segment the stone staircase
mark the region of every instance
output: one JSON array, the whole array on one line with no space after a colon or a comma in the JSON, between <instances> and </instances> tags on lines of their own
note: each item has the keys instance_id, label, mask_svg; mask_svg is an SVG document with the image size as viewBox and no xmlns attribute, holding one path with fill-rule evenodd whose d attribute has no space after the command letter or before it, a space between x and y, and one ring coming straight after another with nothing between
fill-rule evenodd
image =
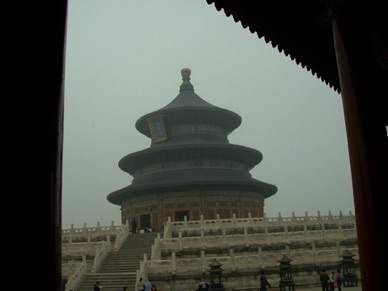
<instances>
[{"instance_id":1,"label":"stone staircase","mask_svg":"<svg viewBox=\"0 0 388 291\"><path fill-rule=\"evenodd\" d=\"M140 263L143 259L145 254L147 254L147 258L151 258L151 247L154 243L154 239L158 236L156 232L151 233L137 234L129 234L126 240L118 251L111 251L102 263L99 270L94 273L87 273L83 278L78 287L73 291L91 291L96 281L99 281L103 287L102 291L122 291L124 286L128 286L133 291L136 281L136 271L140 268Z\"/></svg>"}]
</instances>

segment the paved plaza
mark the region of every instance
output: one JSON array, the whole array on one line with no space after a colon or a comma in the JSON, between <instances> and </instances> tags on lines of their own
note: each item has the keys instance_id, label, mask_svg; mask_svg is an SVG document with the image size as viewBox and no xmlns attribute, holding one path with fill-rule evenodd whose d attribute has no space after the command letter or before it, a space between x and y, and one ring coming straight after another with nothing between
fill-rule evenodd
<instances>
[{"instance_id":1,"label":"paved plaza","mask_svg":"<svg viewBox=\"0 0 388 291\"><path fill-rule=\"evenodd\" d=\"M322 291L322 288L318 286L318 287L299 288L295 288L295 291ZM347 287L342 287L342 291L362 291L362 289L360 285L359 286ZM278 289L273 287L270 289L268 290L273 290ZM336 290L338 290L337 288Z\"/></svg>"}]
</instances>

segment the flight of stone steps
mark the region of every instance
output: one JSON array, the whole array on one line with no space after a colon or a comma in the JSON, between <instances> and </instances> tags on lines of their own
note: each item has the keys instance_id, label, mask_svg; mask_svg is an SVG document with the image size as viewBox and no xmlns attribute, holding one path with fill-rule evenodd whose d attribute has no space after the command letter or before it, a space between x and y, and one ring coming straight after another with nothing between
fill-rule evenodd
<instances>
[{"instance_id":1,"label":"flight of stone steps","mask_svg":"<svg viewBox=\"0 0 388 291\"><path fill-rule=\"evenodd\" d=\"M158 236L156 232L150 232L152 233L136 234L130 234L122 246L118 251L111 251L103 261L98 271L94 273L88 273L84 276L79 285L74 291L93 291L93 287L96 281L100 281L101 285L103 286L102 291L122 291L124 286L128 286L130 290L134 290L136 278L136 271L140 268L140 263L143 259L145 253L149 259L151 255L151 247L154 243L154 239Z\"/></svg>"}]
</instances>

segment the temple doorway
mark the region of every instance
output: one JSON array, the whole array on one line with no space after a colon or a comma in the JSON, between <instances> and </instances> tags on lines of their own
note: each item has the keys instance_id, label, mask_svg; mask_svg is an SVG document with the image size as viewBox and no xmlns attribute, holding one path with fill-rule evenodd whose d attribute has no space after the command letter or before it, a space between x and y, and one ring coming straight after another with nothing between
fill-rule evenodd
<instances>
[{"instance_id":1,"label":"temple doorway","mask_svg":"<svg viewBox=\"0 0 388 291\"><path fill-rule=\"evenodd\" d=\"M151 224L151 215L149 214L144 214L140 215L140 224L139 228L145 231L145 232L149 232L149 229L152 229Z\"/></svg>"},{"instance_id":2,"label":"temple doorway","mask_svg":"<svg viewBox=\"0 0 388 291\"><path fill-rule=\"evenodd\" d=\"M175 221L184 221L184 217L186 216L188 221L189 219L189 211L176 211L175 214Z\"/></svg>"}]
</instances>

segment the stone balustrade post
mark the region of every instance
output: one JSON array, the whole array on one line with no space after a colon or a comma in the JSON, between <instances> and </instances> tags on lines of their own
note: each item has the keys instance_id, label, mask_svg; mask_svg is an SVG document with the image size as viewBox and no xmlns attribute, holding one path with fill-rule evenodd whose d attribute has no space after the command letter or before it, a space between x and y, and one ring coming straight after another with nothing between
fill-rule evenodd
<instances>
[{"instance_id":1,"label":"stone balustrade post","mask_svg":"<svg viewBox=\"0 0 388 291\"><path fill-rule=\"evenodd\" d=\"M101 229L100 222L97 222L96 231L97 232L101 231Z\"/></svg>"},{"instance_id":2,"label":"stone balustrade post","mask_svg":"<svg viewBox=\"0 0 388 291\"><path fill-rule=\"evenodd\" d=\"M244 232L244 240L243 238L244 243L246 246L247 247L249 246L249 242L248 231L247 227L245 227L243 228Z\"/></svg>"},{"instance_id":3,"label":"stone balustrade post","mask_svg":"<svg viewBox=\"0 0 388 291\"><path fill-rule=\"evenodd\" d=\"M288 240L289 238L289 232L288 225L286 224L283 226L285 239Z\"/></svg>"},{"instance_id":4,"label":"stone balustrade post","mask_svg":"<svg viewBox=\"0 0 388 291\"><path fill-rule=\"evenodd\" d=\"M178 234L178 239L179 249L182 250L183 248L183 244L182 233L180 230Z\"/></svg>"},{"instance_id":5,"label":"stone balustrade post","mask_svg":"<svg viewBox=\"0 0 388 291\"><path fill-rule=\"evenodd\" d=\"M83 225L83 233L85 233L86 235L87 231L87 227L85 222Z\"/></svg>"},{"instance_id":6,"label":"stone balustrade post","mask_svg":"<svg viewBox=\"0 0 388 291\"><path fill-rule=\"evenodd\" d=\"M317 252L315 243L312 243L312 257L313 263L315 266L317 259Z\"/></svg>"},{"instance_id":7,"label":"stone balustrade post","mask_svg":"<svg viewBox=\"0 0 388 291\"><path fill-rule=\"evenodd\" d=\"M187 230L188 228L188 223L187 216L184 216L184 229Z\"/></svg>"},{"instance_id":8,"label":"stone balustrade post","mask_svg":"<svg viewBox=\"0 0 388 291\"><path fill-rule=\"evenodd\" d=\"M236 267L236 263L235 258L234 249L230 249L230 256L231 268L233 272L235 271Z\"/></svg>"},{"instance_id":9,"label":"stone balustrade post","mask_svg":"<svg viewBox=\"0 0 388 291\"><path fill-rule=\"evenodd\" d=\"M222 229L222 241L225 246L227 243L226 229Z\"/></svg>"},{"instance_id":10,"label":"stone balustrade post","mask_svg":"<svg viewBox=\"0 0 388 291\"><path fill-rule=\"evenodd\" d=\"M87 237L87 248L90 250L92 246L91 240L91 236L89 234Z\"/></svg>"},{"instance_id":11,"label":"stone balustrade post","mask_svg":"<svg viewBox=\"0 0 388 291\"><path fill-rule=\"evenodd\" d=\"M203 249L201 252L201 269L203 274L206 273L207 264L206 263L205 251Z\"/></svg>"},{"instance_id":12,"label":"stone balustrade post","mask_svg":"<svg viewBox=\"0 0 388 291\"><path fill-rule=\"evenodd\" d=\"M206 241L205 238L204 231L202 228L200 231L201 243L203 249L206 245Z\"/></svg>"},{"instance_id":13,"label":"stone balustrade post","mask_svg":"<svg viewBox=\"0 0 388 291\"><path fill-rule=\"evenodd\" d=\"M143 255L143 261L140 262L140 277L138 279L141 277L144 278L149 276L147 274L149 269L148 266L148 260L147 255L145 252Z\"/></svg>"},{"instance_id":14,"label":"stone balustrade post","mask_svg":"<svg viewBox=\"0 0 388 291\"><path fill-rule=\"evenodd\" d=\"M172 254L171 260L172 266L172 274L175 275L176 273L176 268L177 270L176 266L177 262L176 261L176 255L174 251Z\"/></svg>"},{"instance_id":15,"label":"stone balustrade post","mask_svg":"<svg viewBox=\"0 0 388 291\"><path fill-rule=\"evenodd\" d=\"M340 257L342 253L341 247L339 241L337 241L336 244L337 256Z\"/></svg>"},{"instance_id":16,"label":"stone balustrade post","mask_svg":"<svg viewBox=\"0 0 388 291\"><path fill-rule=\"evenodd\" d=\"M258 253L257 258L258 260L257 265L258 265L262 264L263 260L263 258L262 247L258 247Z\"/></svg>"}]
</instances>

